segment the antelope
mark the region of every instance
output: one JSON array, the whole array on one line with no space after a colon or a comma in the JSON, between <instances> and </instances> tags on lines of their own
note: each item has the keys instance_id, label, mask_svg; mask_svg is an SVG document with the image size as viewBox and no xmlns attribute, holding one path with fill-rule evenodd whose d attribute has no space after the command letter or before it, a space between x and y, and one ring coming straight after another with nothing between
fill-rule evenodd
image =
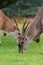
<instances>
[{"instance_id":1,"label":"antelope","mask_svg":"<svg viewBox=\"0 0 43 65\"><path fill-rule=\"evenodd\" d=\"M36 40L34 41L39 42L40 40L40 36L43 32L43 6L42 6L37 13L37 14L34 19L32 23L29 23L31 24L27 27L25 27L25 21L22 28L22 34L19 39L19 45L18 43L19 51L19 52L23 53L24 51L31 42L32 40Z\"/></svg>"},{"instance_id":2,"label":"antelope","mask_svg":"<svg viewBox=\"0 0 43 65\"><path fill-rule=\"evenodd\" d=\"M10 33L10 35L11 33L18 42L18 36L20 35L20 31L18 27L17 21L14 19L16 26L14 26L14 25L11 20L11 19L8 18L2 11L1 9L0 12L0 30L3 30L4 36L5 36ZM1 41L0 39L0 43L1 45Z\"/></svg>"}]
</instances>

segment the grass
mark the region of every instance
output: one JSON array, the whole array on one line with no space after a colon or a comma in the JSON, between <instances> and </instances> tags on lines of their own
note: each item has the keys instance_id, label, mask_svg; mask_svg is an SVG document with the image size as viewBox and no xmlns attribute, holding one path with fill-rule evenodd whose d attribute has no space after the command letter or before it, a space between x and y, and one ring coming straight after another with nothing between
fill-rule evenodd
<instances>
[{"instance_id":1,"label":"grass","mask_svg":"<svg viewBox=\"0 0 43 65\"><path fill-rule=\"evenodd\" d=\"M23 54L20 54L18 51L18 45L16 41L15 41L11 35L5 36L7 37L2 37L2 45L0 45L0 65L43 65L43 54L40 54L40 52L43 52L43 35L42 33L40 43L38 45L36 42L32 41L30 45L25 51Z\"/></svg>"},{"instance_id":2,"label":"grass","mask_svg":"<svg viewBox=\"0 0 43 65\"><path fill-rule=\"evenodd\" d=\"M43 52L43 33L40 38L40 41L38 45L36 42L32 41L30 45L25 51L23 54L19 53L18 50L18 46L17 42L13 39L12 35L5 36L7 37L2 36L2 45L0 45L0 65L43 65L43 54L39 54L42 52ZM19 28L21 28L20 25ZM2 32L1 31L1 33L2 33Z\"/></svg>"}]
</instances>

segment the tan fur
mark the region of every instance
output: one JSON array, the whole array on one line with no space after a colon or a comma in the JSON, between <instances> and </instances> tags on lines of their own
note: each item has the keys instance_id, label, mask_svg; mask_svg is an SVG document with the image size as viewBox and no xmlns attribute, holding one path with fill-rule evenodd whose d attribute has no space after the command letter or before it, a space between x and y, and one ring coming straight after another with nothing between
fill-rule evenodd
<instances>
[{"instance_id":1,"label":"tan fur","mask_svg":"<svg viewBox=\"0 0 43 65\"><path fill-rule=\"evenodd\" d=\"M7 17L2 11L1 9L0 11L0 29L4 26L8 32L13 31L18 27L14 26L10 18Z\"/></svg>"}]
</instances>

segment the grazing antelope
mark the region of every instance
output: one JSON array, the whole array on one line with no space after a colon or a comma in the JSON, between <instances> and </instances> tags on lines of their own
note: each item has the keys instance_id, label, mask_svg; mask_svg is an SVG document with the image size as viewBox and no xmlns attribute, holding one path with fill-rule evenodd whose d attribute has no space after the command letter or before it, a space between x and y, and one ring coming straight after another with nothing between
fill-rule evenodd
<instances>
[{"instance_id":1,"label":"grazing antelope","mask_svg":"<svg viewBox=\"0 0 43 65\"><path fill-rule=\"evenodd\" d=\"M0 30L3 30L4 32L4 36L9 33L13 34L14 38L18 41L18 37L20 34L20 30L19 32L17 21L15 20L16 27L15 25L14 27L14 25L10 19L1 11L3 10L0 10Z\"/></svg>"},{"instance_id":2,"label":"grazing antelope","mask_svg":"<svg viewBox=\"0 0 43 65\"><path fill-rule=\"evenodd\" d=\"M30 27L25 27L24 28L25 24L24 22L23 28L22 31L23 29L22 34L22 35L19 39L19 46L18 44L19 48L19 52L24 52L24 51L33 39L34 40L35 40L39 42L41 33L43 32L43 5L39 10L36 16L35 15L34 21L28 26Z\"/></svg>"}]
</instances>

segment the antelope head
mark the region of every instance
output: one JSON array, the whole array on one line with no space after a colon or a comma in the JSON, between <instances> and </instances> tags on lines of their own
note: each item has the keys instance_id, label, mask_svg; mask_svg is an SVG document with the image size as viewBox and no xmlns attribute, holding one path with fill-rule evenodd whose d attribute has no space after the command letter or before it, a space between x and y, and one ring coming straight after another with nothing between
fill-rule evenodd
<instances>
[{"instance_id":1,"label":"antelope head","mask_svg":"<svg viewBox=\"0 0 43 65\"><path fill-rule=\"evenodd\" d=\"M21 36L19 37L19 44L18 44L18 47L19 47L19 52L23 53L23 51L24 51L27 45L26 44L28 43L28 38L25 36L25 32L29 24L29 22L27 23L27 20L25 20L23 26L22 26L22 33ZM27 23L27 24L26 23Z\"/></svg>"},{"instance_id":2,"label":"antelope head","mask_svg":"<svg viewBox=\"0 0 43 65\"><path fill-rule=\"evenodd\" d=\"M13 35L14 39L16 39L17 42L19 42L19 38L21 35L20 31L18 27L18 25L16 19L14 19L16 26L14 31L10 33Z\"/></svg>"},{"instance_id":3,"label":"antelope head","mask_svg":"<svg viewBox=\"0 0 43 65\"><path fill-rule=\"evenodd\" d=\"M13 35L14 39L16 39L18 43L18 39L21 34L19 28L18 29L18 24L16 20L17 19L14 19L15 25L13 25L13 24L9 18L9 21L7 22L11 22L9 23L8 24L9 26L7 28L5 25L6 24L8 23L6 23L7 21L5 22L3 27L2 26L2 30L4 30L4 36L11 34ZM10 24L11 24L12 25L10 25Z\"/></svg>"},{"instance_id":4,"label":"antelope head","mask_svg":"<svg viewBox=\"0 0 43 65\"><path fill-rule=\"evenodd\" d=\"M20 31L18 27L18 24L16 19L14 19L14 21L16 25L15 27L14 25L14 31L11 32L11 33L16 41L19 42L19 38L21 35Z\"/></svg>"}]
</instances>

